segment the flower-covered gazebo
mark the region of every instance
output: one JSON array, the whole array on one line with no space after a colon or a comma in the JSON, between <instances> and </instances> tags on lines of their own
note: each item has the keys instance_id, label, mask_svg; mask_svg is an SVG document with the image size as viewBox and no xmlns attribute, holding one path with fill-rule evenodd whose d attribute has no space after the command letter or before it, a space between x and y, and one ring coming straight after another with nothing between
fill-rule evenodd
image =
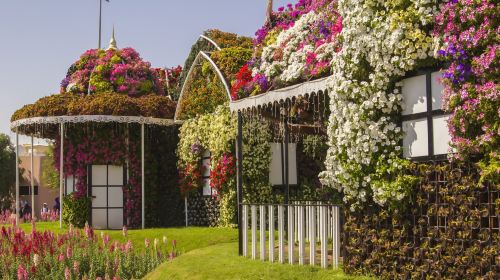
<instances>
[{"instance_id":1,"label":"flower-covered gazebo","mask_svg":"<svg viewBox=\"0 0 500 280\"><path fill-rule=\"evenodd\" d=\"M114 33L107 50L93 49L85 52L69 69L67 75L61 83L61 93L42 98L33 104L27 105L13 114L11 121L11 128L16 134L16 141L18 145L18 134L54 140L56 167L60 174L60 195L61 227L63 221L81 226L87 221L97 228L108 228L119 229L125 225L129 227L146 227L146 164L155 158L155 146L145 148L145 143L149 135L155 134L174 139L172 144L164 141L163 145L175 147L176 127L173 120L176 104L166 93L173 72L151 68L150 64L144 61L133 48L117 49ZM19 210L19 180L16 180L16 210Z\"/></svg>"}]
</instances>

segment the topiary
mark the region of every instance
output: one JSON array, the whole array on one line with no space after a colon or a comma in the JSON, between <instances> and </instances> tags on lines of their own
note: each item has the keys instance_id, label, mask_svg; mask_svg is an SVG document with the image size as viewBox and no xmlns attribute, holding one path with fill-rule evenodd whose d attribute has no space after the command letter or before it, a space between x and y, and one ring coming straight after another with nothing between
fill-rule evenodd
<instances>
[{"instance_id":1,"label":"topiary","mask_svg":"<svg viewBox=\"0 0 500 280\"><path fill-rule=\"evenodd\" d=\"M65 224L71 224L79 228L83 228L85 224L89 222L90 219L89 214L90 214L89 210L91 206L91 197L78 197L74 194L70 194L70 195L63 197L63 202L62 219Z\"/></svg>"}]
</instances>

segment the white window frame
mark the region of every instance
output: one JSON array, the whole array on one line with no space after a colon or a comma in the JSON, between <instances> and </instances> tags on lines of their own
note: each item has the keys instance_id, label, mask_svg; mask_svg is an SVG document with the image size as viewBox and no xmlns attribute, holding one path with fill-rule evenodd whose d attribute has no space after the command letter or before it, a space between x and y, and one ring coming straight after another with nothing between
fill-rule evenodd
<instances>
[{"instance_id":1,"label":"white window frame","mask_svg":"<svg viewBox=\"0 0 500 280\"><path fill-rule=\"evenodd\" d=\"M439 69L433 68L435 69L423 69L412 73L404 77L401 81L411 78L421 76L425 76L426 106L426 110L422 112L406 114L402 112L400 127L403 128L403 123L411 121L426 120L427 144L427 155L423 156L414 156L406 157L414 161L421 161L444 160L446 159L448 153L440 154L435 154L435 142L440 140L438 139L434 139L434 119L450 116L448 115L440 107L435 105L433 109L433 94L432 89L436 81L433 81L433 74L438 73ZM439 105L443 102L440 100L436 100L435 104ZM404 140L401 141L401 146L405 149L403 144ZM403 102L404 101L404 94L403 97Z\"/></svg>"}]
</instances>

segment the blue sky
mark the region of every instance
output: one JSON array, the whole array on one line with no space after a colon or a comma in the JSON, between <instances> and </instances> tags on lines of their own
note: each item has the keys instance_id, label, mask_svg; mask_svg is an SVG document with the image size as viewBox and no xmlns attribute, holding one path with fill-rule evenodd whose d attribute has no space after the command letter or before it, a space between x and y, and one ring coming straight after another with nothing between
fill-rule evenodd
<instances>
[{"instance_id":1,"label":"blue sky","mask_svg":"<svg viewBox=\"0 0 500 280\"><path fill-rule=\"evenodd\" d=\"M12 139L14 135L9 129L10 117L14 111L26 104L35 102L38 98L58 92L60 82L64 77L68 67L87 49L96 48L98 43L98 10L99 0L0 0L0 133L8 133ZM134 47L145 60L149 61L156 67L183 65L191 46L200 34L206 29L215 28L251 37L264 21L267 0L177 0L112 0L108 3L103 0L102 46L107 47L113 25L115 26L116 36L119 47ZM274 0L275 9L293 0Z\"/></svg>"}]
</instances>

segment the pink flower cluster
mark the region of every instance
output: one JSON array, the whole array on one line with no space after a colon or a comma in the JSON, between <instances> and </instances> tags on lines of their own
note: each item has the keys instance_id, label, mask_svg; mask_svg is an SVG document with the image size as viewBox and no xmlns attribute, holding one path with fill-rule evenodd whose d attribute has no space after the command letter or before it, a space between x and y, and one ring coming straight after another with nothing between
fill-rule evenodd
<instances>
[{"instance_id":1,"label":"pink flower cluster","mask_svg":"<svg viewBox=\"0 0 500 280\"><path fill-rule=\"evenodd\" d=\"M500 30L498 16L498 5L496 1L486 0L477 1L465 0L453 0L443 5L440 13L436 18L436 35L444 37L446 47L439 52L450 64L443 74L443 82L445 86L444 104L443 109L451 113L449 127L452 138L452 146L457 150L455 156L460 159L464 159L473 154L497 157L499 139L500 91L499 81L500 73L500 65L499 61L500 49L499 38Z\"/></svg>"},{"instance_id":2,"label":"pink flower cluster","mask_svg":"<svg viewBox=\"0 0 500 280\"><path fill-rule=\"evenodd\" d=\"M48 212L42 213L37 221L45 222L49 222L58 221L59 219L59 212L50 210ZM6 211L0 211L0 224L9 224L15 221L16 217L14 213L8 210L4 210ZM25 223L32 222L31 214L27 214L22 217L19 221Z\"/></svg>"},{"instance_id":3,"label":"pink flower cluster","mask_svg":"<svg viewBox=\"0 0 500 280\"><path fill-rule=\"evenodd\" d=\"M134 97L152 93L163 95L165 93L159 75L151 66L149 62L145 62L133 48L125 48L120 50L111 49L105 50L100 50L92 49L85 52L78 61L71 65L65 78L61 83L61 93L68 92L82 94L104 92L116 92L126 94Z\"/></svg>"},{"instance_id":4,"label":"pink flower cluster","mask_svg":"<svg viewBox=\"0 0 500 280\"><path fill-rule=\"evenodd\" d=\"M111 241L109 235L102 233L99 241L92 228L87 226L82 230L75 230L71 225L67 232L57 235L50 231L40 232L36 230L34 224L32 232L27 233L14 225L8 227L2 226L0 234L0 273L3 278L23 280L32 279L134 279L140 278L166 260L177 256L176 244L174 240L170 250L165 241L163 246L155 238L155 245L152 249L147 246L143 252L134 249L131 240L124 243L116 241Z\"/></svg>"}]
</instances>

